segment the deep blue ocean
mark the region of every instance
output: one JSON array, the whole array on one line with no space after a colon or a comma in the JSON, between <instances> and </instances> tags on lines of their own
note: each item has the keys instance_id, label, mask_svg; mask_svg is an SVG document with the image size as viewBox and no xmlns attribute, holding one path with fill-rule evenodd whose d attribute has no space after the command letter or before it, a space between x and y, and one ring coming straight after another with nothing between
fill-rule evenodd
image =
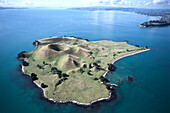
<instances>
[{"instance_id":1,"label":"deep blue ocean","mask_svg":"<svg viewBox=\"0 0 170 113\"><path fill-rule=\"evenodd\" d=\"M35 9L13 9L11 10L0 10L0 113L170 113L170 39L170 26L166 27L144 28L140 28L139 24L152 19L157 19L160 17L152 17L129 12L111 11L79 11L69 10ZM117 88L118 94L118 99L106 102L102 102L89 107L84 107L69 103L67 104L54 104L46 100L42 96L42 91L33 84L28 76L22 75L20 66L21 62L16 59L17 54L23 50L30 51L34 49L32 42L35 40L52 36L65 36L63 35L81 37L93 41L106 39L108 40L119 41L117 42L128 40L130 45L136 45L147 46L151 48L151 51L139 54L122 59L116 62L117 70L111 74L108 74L107 78L114 82L118 80L124 80L120 88ZM136 79L134 83L130 83L125 80L128 75L133 75Z\"/></svg>"}]
</instances>

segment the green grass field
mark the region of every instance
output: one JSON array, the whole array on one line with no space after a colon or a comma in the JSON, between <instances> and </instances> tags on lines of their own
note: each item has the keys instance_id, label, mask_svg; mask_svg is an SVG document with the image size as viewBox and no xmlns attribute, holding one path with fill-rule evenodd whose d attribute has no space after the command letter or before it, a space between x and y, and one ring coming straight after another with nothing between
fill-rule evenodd
<instances>
[{"instance_id":1,"label":"green grass field","mask_svg":"<svg viewBox=\"0 0 170 113\"><path fill-rule=\"evenodd\" d=\"M94 80L94 78L98 78L102 76L108 69L108 64L119 58L123 56L128 55L147 49L147 48L133 46L129 45L125 42L115 42L106 40L98 41L88 41L72 37L53 37L49 38L38 40L39 44L38 44L37 48L30 52L24 53L27 57L22 57L19 59L23 59L30 64L24 67L24 72L31 75L33 73L37 75L38 80L34 81L41 86L42 82L49 87L44 88L46 97L51 98L55 101L76 101L82 103L89 103L95 100L108 97L109 91L104 84L101 83L100 80Z\"/></svg>"}]
</instances>

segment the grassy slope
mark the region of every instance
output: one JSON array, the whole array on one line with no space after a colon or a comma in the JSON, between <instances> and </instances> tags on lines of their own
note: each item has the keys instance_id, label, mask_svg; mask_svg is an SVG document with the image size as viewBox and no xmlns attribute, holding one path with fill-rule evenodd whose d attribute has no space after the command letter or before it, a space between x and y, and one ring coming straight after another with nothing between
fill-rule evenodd
<instances>
[{"instance_id":1,"label":"grassy slope","mask_svg":"<svg viewBox=\"0 0 170 113\"><path fill-rule=\"evenodd\" d=\"M126 55L134 53L145 49L146 48L141 48L129 45L124 42L116 42L104 40L102 41L97 41L89 42L84 40L78 39L72 37L66 38L68 37L54 37L52 38L42 39L38 41L41 43L36 49L29 53L31 56L25 60L29 62L29 66L25 66L24 69L25 73L31 74L32 73L36 73L39 79L35 81L39 84L44 83L49 86L45 90L45 95L49 98L51 98L56 101L72 101L74 100L83 103L88 103L97 99L102 98L108 97L109 91L106 89L104 84L102 84L97 80L93 80L94 78L98 78L104 74L107 70L108 66L106 64L111 63L116 59ZM60 79L57 74L53 74L51 71L51 67L55 67L65 73L69 74L68 80L66 80L57 86L55 85ZM89 64L94 62L98 62L98 63L104 70L96 70L93 68L89 69ZM59 46L61 50L57 51L50 49L48 45L53 44L63 45ZM39 64L45 69L39 69L37 66ZM92 76L87 74L88 70L92 70L91 71ZM86 72L83 73L79 72L80 68ZM87 64L87 68L83 68L83 64ZM43 62L44 61L49 65L44 65ZM134 50L129 53L127 50ZM114 53L117 56L113 56ZM93 54L88 53L92 52Z\"/></svg>"}]
</instances>

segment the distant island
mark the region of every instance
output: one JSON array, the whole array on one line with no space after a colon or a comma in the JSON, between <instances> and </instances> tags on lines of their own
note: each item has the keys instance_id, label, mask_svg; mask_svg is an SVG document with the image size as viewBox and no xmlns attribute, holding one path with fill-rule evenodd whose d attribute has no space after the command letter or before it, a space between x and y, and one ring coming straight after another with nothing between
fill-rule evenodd
<instances>
[{"instance_id":1,"label":"distant island","mask_svg":"<svg viewBox=\"0 0 170 113\"><path fill-rule=\"evenodd\" d=\"M143 14L151 16L161 16L161 19L159 20L151 20L147 22L145 22L141 24L140 23L140 27L161 27L170 25L170 12L165 12L167 11L164 12L158 11L156 12L152 12L148 13L150 12L145 12L144 14L144 12L140 14Z\"/></svg>"},{"instance_id":2,"label":"distant island","mask_svg":"<svg viewBox=\"0 0 170 113\"><path fill-rule=\"evenodd\" d=\"M170 25L170 23L166 22L168 21L155 20L150 20L152 21L145 22L142 24L140 24L140 27L157 27L166 26Z\"/></svg>"},{"instance_id":3,"label":"distant island","mask_svg":"<svg viewBox=\"0 0 170 113\"><path fill-rule=\"evenodd\" d=\"M116 91L115 87L118 87L117 83L112 83L107 79L105 77L106 74L115 70L117 68L112 64L116 61L122 58L132 55L150 50L148 47L141 47L138 45L133 46L128 44L125 42L116 42L107 40L95 41L90 41L86 38L85 40L71 36L72 37L53 37L37 40L33 44L37 47L33 51L29 52L24 51L18 54L17 58L23 61L22 66L22 73L29 75L34 83L43 90L44 96L48 99L54 102L64 103L65 102L71 102L76 103L80 105L90 105L95 102L102 100L110 99L111 94L116 97ZM133 81L133 78L129 76L129 80Z\"/></svg>"},{"instance_id":4,"label":"distant island","mask_svg":"<svg viewBox=\"0 0 170 113\"><path fill-rule=\"evenodd\" d=\"M170 9L151 9L135 8L131 8L117 7L113 7L101 6L98 6L94 7L84 7L72 8L69 9L73 10L81 10L96 11L100 10L103 11L101 10L108 11L113 11L111 10L118 11L134 12L136 13L150 16L159 16L162 18L159 20L151 20L147 22L145 22L141 24L140 23L140 27L159 27L166 26L170 25Z\"/></svg>"}]
</instances>

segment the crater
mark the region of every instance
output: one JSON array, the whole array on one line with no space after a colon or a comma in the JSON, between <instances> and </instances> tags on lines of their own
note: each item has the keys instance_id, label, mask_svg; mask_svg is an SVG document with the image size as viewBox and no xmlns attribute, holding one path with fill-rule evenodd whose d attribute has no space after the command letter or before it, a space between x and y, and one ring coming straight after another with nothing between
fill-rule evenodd
<instances>
[{"instance_id":1,"label":"crater","mask_svg":"<svg viewBox=\"0 0 170 113\"><path fill-rule=\"evenodd\" d=\"M49 44L49 48L54 50L57 51L63 51L64 50L64 46L62 45L55 44L51 44L50 46Z\"/></svg>"}]
</instances>

